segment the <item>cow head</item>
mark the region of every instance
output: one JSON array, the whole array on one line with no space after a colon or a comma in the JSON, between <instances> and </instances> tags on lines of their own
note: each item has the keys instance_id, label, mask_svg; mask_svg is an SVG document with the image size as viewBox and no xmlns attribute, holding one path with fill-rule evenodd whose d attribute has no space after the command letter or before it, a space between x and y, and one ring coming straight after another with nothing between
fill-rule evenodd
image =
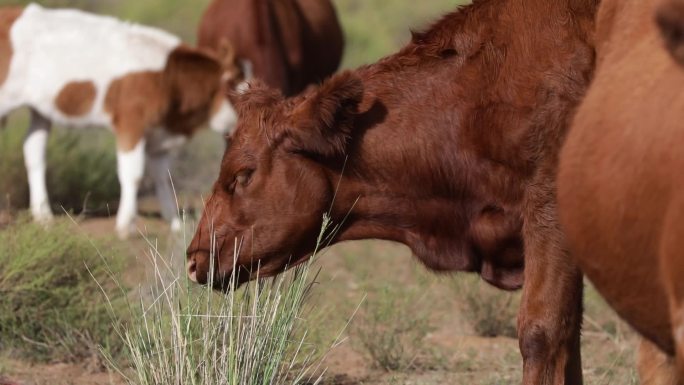
<instances>
[{"instance_id":1,"label":"cow head","mask_svg":"<svg viewBox=\"0 0 684 385\"><path fill-rule=\"evenodd\" d=\"M208 121L212 130L222 133L227 133L233 130L236 124L237 116L232 104L225 96L233 85L242 80L242 72L232 66L226 69L226 62L214 54L189 47L181 46L172 52L169 57L163 74L169 100L169 108L165 124L171 131L189 134Z\"/></svg>"},{"instance_id":2,"label":"cow head","mask_svg":"<svg viewBox=\"0 0 684 385\"><path fill-rule=\"evenodd\" d=\"M292 99L285 99L279 92L255 83L245 94L236 97L235 104L239 113L238 127L231 137L222 161L219 177L216 181L195 235L188 249L188 268L191 279L203 284L213 280L215 289L229 289L231 273L235 270L235 283L239 285L258 276L262 277L275 275L305 260L314 250L323 215L330 206L334 193L334 181L327 172L322 159L343 158L363 91L361 80L349 73L344 73L331 79L318 88L312 88L305 94ZM214 277L208 273L213 265Z\"/></svg>"}]
</instances>

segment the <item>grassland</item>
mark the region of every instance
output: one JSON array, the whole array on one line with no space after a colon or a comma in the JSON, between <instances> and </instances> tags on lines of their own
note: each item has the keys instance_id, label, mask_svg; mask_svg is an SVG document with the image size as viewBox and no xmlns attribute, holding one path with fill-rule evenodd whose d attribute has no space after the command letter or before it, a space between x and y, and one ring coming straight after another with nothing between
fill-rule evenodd
<instances>
[{"instance_id":1,"label":"grassland","mask_svg":"<svg viewBox=\"0 0 684 385\"><path fill-rule=\"evenodd\" d=\"M0 232L0 322L0 351L34 362L89 362L103 368L99 347L104 345L113 357L118 357L122 350L123 341L110 333L114 323L110 311L120 312L128 291L123 285L117 291L110 285L104 284L110 291L110 307L104 303L98 282L110 282L110 275L122 273L122 259L110 257L120 254L109 240L102 239L95 241L75 231L73 225L67 220L57 221L48 231L41 225L32 222L25 216L15 220Z\"/></svg>"},{"instance_id":2,"label":"grassland","mask_svg":"<svg viewBox=\"0 0 684 385\"><path fill-rule=\"evenodd\" d=\"M385 242L365 241L338 245L322 253L312 268L313 273L320 269L300 317L300 331L306 332L306 349L325 353L342 330L341 342L325 356L323 366L327 369L324 383L332 385L353 384L378 385L403 384L437 385L446 383L485 385L519 383L522 364L516 339L509 331L514 322L519 293L505 293L487 286L473 276L465 274L433 275L415 261L405 247ZM603 302L591 287L587 287L583 339L584 366L586 383L594 385L635 384L634 357L636 337ZM155 266L147 256L154 249L164 258L182 263L183 242L169 236L166 226L156 219L144 219L146 238L137 238L126 244L115 257L126 267L122 280L146 293L155 288ZM89 385L93 383L129 383L114 374L111 378L79 364L54 364L31 366L5 351L0 363L0 374L25 381L26 385L40 384ZM97 240L103 238L113 223L111 219L91 219L80 222L75 231ZM200 307L191 309L198 312L204 305L200 290L195 302ZM184 280L167 279L162 289ZM209 346L221 339L207 338ZM190 311L177 311L175 315L190 314ZM72 373L68 381L62 377L65 373ZM159 305L170 309L168 301ZM172 307L182 304L171 301Z\"/></svg>"}]
</instances>

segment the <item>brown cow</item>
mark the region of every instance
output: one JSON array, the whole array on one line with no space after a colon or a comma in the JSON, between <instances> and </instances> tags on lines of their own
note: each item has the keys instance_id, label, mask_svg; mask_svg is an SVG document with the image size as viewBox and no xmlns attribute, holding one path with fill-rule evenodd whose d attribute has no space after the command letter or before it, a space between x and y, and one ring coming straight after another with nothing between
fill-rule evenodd
<instances>
[{"instance_id":1,"label":"brown cow","mask_svg":"<svg viewBox=\"0 0 684 385\"><path fill-rule=\"evenodd\" d=\"M341 61L344 44L343 34L334 8L330 0L214 0L207 9L201 21L198 33L198 43L200 47L206 47L220 51L227 42L233 46L239 59L251 63L255 76L262 79L272 87L278 88L287 95L293 95L303 90L307 85L319 82L335 72Z\"/></svg>"},{"instance_id":2,"label":"brown cow","mask_svg":"<svg viewBox=\"0 0 684 385\"><path fill-rule=\"evenodd\" d=\"M677 358L680 369L684 369L684 285L684 266L681 255L684 244L684 173L683 145L684 72L670 56L681 60L682 27L684 23L684 13L674 11L677 5L665 4L658 17L661 31L653 19L658 0L627 1L604 0L598 13L597 36L597 68L594 82L579 109L561 156L558 184L560 215L573 254L587 275L618 313L666 355ZM668 375L654 374L652 366L641 364L644 381L656 383ZM669 359L655 358L666 368ZM641 355L645 359L654 359L653 353ZM648 345L644 350L657 351ZM667 37L663 43L661 32Z\"/></svg>"},{"instance_id":3,"label":"brown cow","mask_svg":"<svg viewBox=\"0 0 684 385\"><path fill-rule=\"evenodd\" d=\"M519 321L520 348L524 358L524 384L581 384L579 342L582 288L582 274L567 255L556 216L555 183L557 154L574 109L583 96L594 69L593 24L597 1L579 0L480 0L443 18L425 33L415 33L411 43L398 53L369 66L337 76L295 98L285 99L280 93L257 84L234 102L240 118L222 162L221 172L188 253L190 277L207 284L211 262L217 263L213 281L217 289L229 289L235 240L242 246L235 262L238 284L255 277L260 265L260 276L272 276L306 259L314 248L324 212L341 226L332 242L373 238L405 243L427 267L437 271L474 271L493 285L506 289L524 288ZM212 234L219 251L212 259Z\"/></svg>"}]
</instances>

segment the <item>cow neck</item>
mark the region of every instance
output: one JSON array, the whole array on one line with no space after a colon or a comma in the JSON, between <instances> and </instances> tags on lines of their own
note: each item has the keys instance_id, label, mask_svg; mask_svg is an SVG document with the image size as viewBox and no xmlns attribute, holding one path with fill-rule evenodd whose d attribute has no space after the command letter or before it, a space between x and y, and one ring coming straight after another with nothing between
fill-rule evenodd
<instances>
[{"instance_id":1,"label":"cow neck","mask_svg":"<svg viewBox=\"0 0 684 385\"><path fill-rule=\"evenodd\" d=\"M414 36L414 41L399 53L356 71L364 83L364 98L355 125L345 165L328 166L330 184L337 192L332 207L333 219L343 223L337 241L377 238L404 243L427 265L437 270L474 270L482 268L483 258L499 258L501 254L522 254L521 234L523 201L526 185L536 173L540 158L553 159L571 112L583 93L589 78L583 71L591 66L593 55L582 52L587 61L580 61L574 52L575 46L585 48L591 45L596 0L540 1L495 1L476 3L457 14L446 17L426 33ZM521 21L535 16L533 12L543 13L542 20L552 15L581 15L573 27L553 22L539 26L515 26L516 33L529 33L527 50L542 49L548 53L513 59L482 51L484 46L495 49L514 39L513 47L526 37L501 35L495 24L513 22L503 15L514 13ZM562 105L552 97L553 108L539 103L537 90L546 86L559 95ZM575 82L548 82L547 73L576 75ZM517 85L516 71L531 71L526 81L540 83ZM540 149L521 138L535 137L551 149ZM538 33L556 33L561 42L539 38ZM503 262L512 266L522 262L520 255ZM510 71L511 83L493 80L507 75L503 71ZM485 18L491 30L483 30L477 17ZM466 37L449 40L444 47L445 38L455 34ZM560 49L565 56L548 58ZM508 101L504 92L518 92ZM549 114L546 107L561 111L556 115ZM492 54L495 64L482 56ZM477 29L470 36L467 28ZM517 14L509 7L518 6Z\"/></svg>"}]
</instances>

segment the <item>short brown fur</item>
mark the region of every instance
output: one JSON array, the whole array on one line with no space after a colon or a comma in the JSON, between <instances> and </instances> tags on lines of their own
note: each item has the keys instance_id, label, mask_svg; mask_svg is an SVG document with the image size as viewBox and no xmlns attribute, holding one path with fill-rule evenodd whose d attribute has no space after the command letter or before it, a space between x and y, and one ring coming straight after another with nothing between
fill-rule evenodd
<instances>
[{"instance_id":1,"label":"short brown fur","mask_svg":"<svg viewBox=\"0 0 684 385\"><path fill-rule=\"evenodd\" d=\"M13 54L13 49L10 38L10 32L12 26L18 17L20 17L24 9L23 7L3 7L0 11L0 87L4 84L9 72L9 69Z\"/></svg>"},{"instance_id":2,"label":"short brown fur","mask_svg":"<svg viewBox=\"0 0 684 385\"><path fill-rule=\"evenodd\" d=\"M55 99L55 106L64 114L71 117L76 117L86 115L91 111L94 104L97 93L97 89L92 81L80 81L76 82L70 82L64 86Z\"/></svg>"},{"instance_id":3,"label":"short brown fur","mask_svg":"<svg viewBox=\"0 0 684 385\"><path fill-rule=\"evenodd\" d=\"M555 182L558 152L570 120L589 83L594 69L593 31L597 0L481 0L443 18L425 33L415 33L412 42L396 54L356 71L340 74L295 98L285 99L276 91L257 85L243 97L234 97L241 119L223 159L222 169L188 252L190 276L205 284L208 280L212 234L216 236L218 249L215 288L229 289L227 278L232 273L234 241L241 242L243 252L236 258L238 283L256 277L255 267L260 264L260 276L271 276L306 259L314 249L323 214L328 212L339 229L331 238L332 243L373 237L407 244L421 262L436 271L474 271L490 283L505 289L524 287L519 319L519 342L524 361L524 384L581 384L580 336L582 281L580 271L568 256L556 215Z\"/></svg>"},{"instance_id":4,"label":"short brown fur","mask_svg":"<svg viewBox=\"0 0 684 385\"><path fill-rule=\"evenodd\" d=\"M597 44L598 65L595 78L577 113L561 155L558 183L560 216L573 255L585 273L616 311L665 355L676 358L681 380L684 373L684 263L681 252L684 248L684 133L682 127L684 104L684 70L675 62L681 58L666 24L655 22L659 3L672 1L650 0L634 1L604 0L599 11L598 29L603 31ZM684 13L669 14L668 23L684 23Z\"/></svg>"},{"instance_id":5,"label":"short brown fur","mask_svg":"<svg viewBox=\"0 0 684 385\"><path fill-rule=\"evenodd\" d=\"M666 354L648 340L642 340L639 349L637 358L640 381L641 385L680 385L674 360L670 355Z\"/></svg>"},{"instance_id":6,"label":"short brown fur","mask_svg":"<svg viewBox=\"0 0 684 385\"><path fill-rule=\"evenodd\" d=\"M343 34L332 2L327 0L214 0L208 7L201 21L198 33L198 45L219 51L222 42L227 40L235 49L236 59L249 61L253 65L254 75L273 87L278 88L287 95L293 95L303 90L307 85L321 81L333 73L340 64L344 45Z\"/></svg>"}]
</instances>

